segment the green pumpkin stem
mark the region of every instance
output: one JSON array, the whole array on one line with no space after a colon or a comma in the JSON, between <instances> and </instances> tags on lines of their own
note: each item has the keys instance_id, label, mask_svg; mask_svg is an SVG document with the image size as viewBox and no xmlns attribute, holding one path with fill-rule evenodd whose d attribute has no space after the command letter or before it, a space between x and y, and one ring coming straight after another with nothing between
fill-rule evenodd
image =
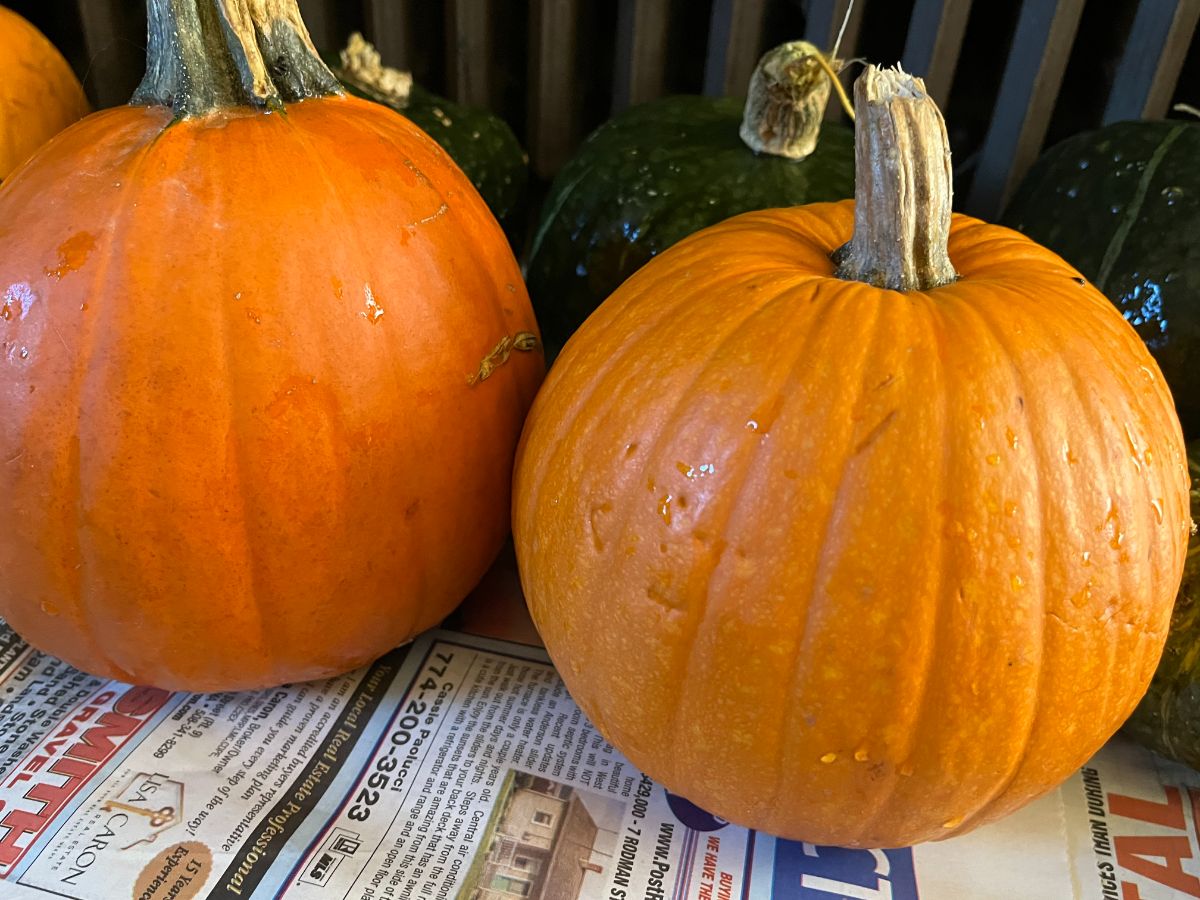
<instances>
[{"instance_id":1,"label":"green pumpkin stem","mask_svg":"<svg viewBox=\"0 0 1200 900\"><path fill-rule=\"evenodd\" d=\"M855 83L856 130L855 143L856 173L854 233L849 243L833 254L838 277L899 291L928 290L957 280L948 252L952 199L952 176L949 145L943 117L921 80L900 70L868 66Z\"/></svg>"},{"instance_id":2,"label":"green pumpkin stem","mask_svg":"<svg viewBox=\"0 0 1200 900\"><path fill-rule=\"evenodd\" d=\"M314 48L295 0L148 0L147 72L131 101L135 105L169 105L180 118L207 114L220 109L244 106L272 109L308 98L342 94L342 87Z\"/></svg>"},{"instance_id":3,"label":"green pumpkin stem","mask_svg":"<svg viewBox=\"0 0 1200 900\"><path fill-rule=\"evenodd\" d=\"M767 52L760 60L751 77L740 133L742 139L753 151L799 160L808 157L816 148L822 121L832 85L836 83L835 64L831 64L817 47L805 41L794 41L779 46Z\"/></svg>"}]
</instances>

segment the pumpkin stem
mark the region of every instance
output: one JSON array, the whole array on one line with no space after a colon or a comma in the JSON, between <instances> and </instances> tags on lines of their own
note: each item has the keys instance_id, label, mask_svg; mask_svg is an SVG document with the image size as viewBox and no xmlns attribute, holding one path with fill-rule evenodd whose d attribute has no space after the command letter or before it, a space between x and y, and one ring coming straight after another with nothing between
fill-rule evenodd
<instances>
[{"instance_id":1,"label":"pumpkin stem","mask_svg":"<svg viewBox=\"0 0 1200 900\"><path fill-rule=\"evenodd\" d=\"M207 114L220 109L242 106L281 109L284 104L312 97L338 95L343 90L314 47L294 0L148 0L147 72L131 101L135 105L169 105L180 118Z\"/></svg>"},{"instance_id":2,"label":"pumpkin stem","mask_svg":"<svg viewBox=\"0 0 1200 900\"><path fill-rule=\"evenodd\" d=\"M935 101L926 93L923 81L900 70L869 66L855 82L856 128L856 178L854 231L851 241L834 254L838 277L899 291L928 290L957 280L948 253L952 198L952 175L949 146L944 121Z\"/></svg>"},{"instance_id":3,"label":"pumpkin stem","mask_svg":"<svg viewBox=\"0 0 1200 900\"><path fill-rule=\"evenodd\" d=\"M335 70L339 79L379 100L402 110L408 105L413 85L412 73L383 65L381 56L376 47L365 39L361 33L355 32L350 35L347 45L340 53L340 67Z\"/></svg>"},{"instance_id":4,"label":"pumpkin stem","mask_svg":"<svg viewBox=\"0 0 1200 900\"><path fill-rule=\"evenodd\" d=\"M811 154L817 145L822 120L839 63L827 59L815 45L804 41L794 41L779 46L767 52L760 60L751 77L740 133L742 140L754 151L799 160Z\"/></svg>"}]
</instances>

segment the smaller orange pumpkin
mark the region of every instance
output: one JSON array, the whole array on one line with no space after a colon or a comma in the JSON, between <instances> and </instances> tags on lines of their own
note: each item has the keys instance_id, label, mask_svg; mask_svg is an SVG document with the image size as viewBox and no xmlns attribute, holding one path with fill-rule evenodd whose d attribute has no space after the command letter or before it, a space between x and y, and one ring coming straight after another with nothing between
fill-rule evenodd
<instances>
[{"instance_id":1,"label":"smaller orange pumpkin","mask_svg":"<svg viewBox=\"0 0 1200 900\"><path fill-rule=\"evenodd\" d=\"M89 106L81 84L65 59L48 39L33 25L11 10L0 6L0 179L7 178L12 171L48 140L89 112Z\"/></svg>"}]
</instances>

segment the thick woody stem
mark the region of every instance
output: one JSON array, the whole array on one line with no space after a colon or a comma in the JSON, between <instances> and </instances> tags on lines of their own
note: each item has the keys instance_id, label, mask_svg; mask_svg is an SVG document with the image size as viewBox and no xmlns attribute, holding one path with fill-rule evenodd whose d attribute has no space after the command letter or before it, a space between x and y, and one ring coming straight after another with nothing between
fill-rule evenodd
<instances>
[{"instance_id":1,"label":"thick woody stem","mask_svg":"<svg viewBox=\"0 0 1200 900\"><path fill-rule=\"evenodd\" d=\"M203 115L219 109L243 106L279 108L285 103L343 93L340 84L318 55L300 15L296 0L148 0L147 71L131 102L137 105L168 105L181 117Z\"/></svg>"},{"instance_id":2,"label":"thick woody stem","mask_svg":"<svg viewBox=\"0 0 1200 900\"><path fill-rule=\"evenodd\" d=\"M747 146L758 152L799 160L811 155L817 144L822 120L830 92L830 78L820 50L808 42L796 41L783 44L767 52L760 60L751 77L740 135Z\"/></svg>"},{"instance_id":3,"label":"thick woody stem","mask_svg":"<svg viewBox=\"0 0 1200 900\"><path fill-rule=\"evenodd\" d=\"M856 177L854 233L851 241L835 254L838 278L860 281L898 291L928 290L954 281L958 277L947 254L952 202L952 175L949 146L943 118L935 102L926 94L923 81L900 70L868 67L855 83L856 133Z\"/></svg>"}]
</instances>

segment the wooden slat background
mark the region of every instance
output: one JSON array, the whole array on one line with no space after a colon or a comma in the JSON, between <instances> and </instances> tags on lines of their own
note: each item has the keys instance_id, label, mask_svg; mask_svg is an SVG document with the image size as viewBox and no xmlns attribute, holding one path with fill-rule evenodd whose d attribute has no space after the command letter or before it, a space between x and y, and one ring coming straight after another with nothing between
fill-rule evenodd
<instances>
[{"instance_id":1,"label":"wooden slat background","mask_svg":"<svg viewBox=\"0 0 1200 900\"><path fill-rule=\"evenodd\" d=\"M391 64L411 69L420 84L457 100L491 108L506 118L527 144L535 173L543 187L589 132L612 113L667 93L742 94L758 56L771 45L801 36L829 49L841 28L850 0L299 0L314 39L324 52L335 52L352 30L363 30ZM1022 174L1045 145L1077 131L1120 119L1169 115L1175 102L1200 103L1200 52L1196 38L1199 0L854 0L838 56L902 65L922 76L946 114L955 159L959 208L978 216L995 217ZM97 106L123 103L139 80L144 61L144 0L3 0L42 28L73 62ZM844 115L832 103L828 118Z\"/></svg>"}]
</instances>

